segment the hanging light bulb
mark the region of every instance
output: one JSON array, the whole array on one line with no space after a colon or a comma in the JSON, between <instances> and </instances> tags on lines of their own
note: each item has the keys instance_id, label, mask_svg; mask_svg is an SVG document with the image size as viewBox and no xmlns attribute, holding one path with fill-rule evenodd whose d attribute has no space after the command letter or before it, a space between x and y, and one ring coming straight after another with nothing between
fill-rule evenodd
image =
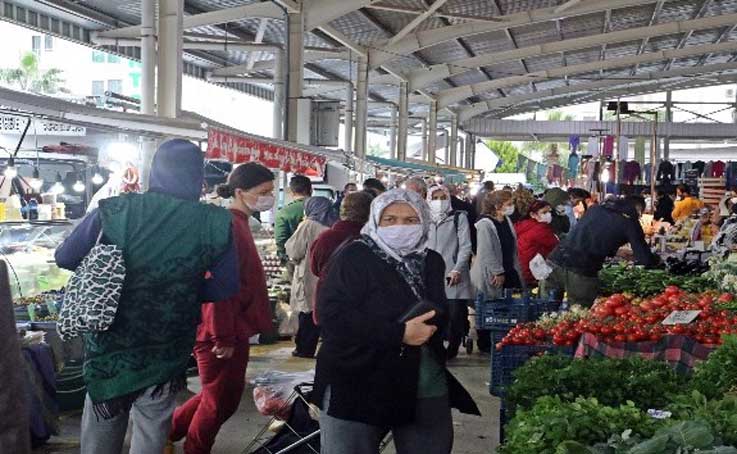
<instances>
[{"instance_id":1,"label":"hanging light bulb","mask_svg":"<svg viewBox=\"0 0 737 454\"><path fill-rule=\"evenodd\" d=\"M34 191L40 191L43 185L43 181L40 177L40 175L38 167L34 167L32 178L31 182L29 184Z\"/></svg>"},{"instance_id":2,"label":"hanging light bulb","mask_svg":"<svg viewBox=\"0 0 737 454\"><path fill-rule=\"evenodd\" d=\"M104 180L103 176L98 172L100 171L96 169L96 170L91 180L92 184L98 186L103 184Z\"/></svg>"},{"instance_id":3,"label":"hanging light bulb","mask_svg":"<svg viewBox=\"0 0 737 454\"><path fill-rule=\"evenodd\" d=\"M10 157L8 161L8 164L4 171L4 176L11 179L15 178L17 175L17 170L15 167L14 157Z\"/></svg>"},{"instance_id":4,"label":"hanging light bulb","mask_svg":"<svg viewBox=\"0 0 737 454\"><path fill-rule=\"evenodd\" d=\"M84 183L80 180L77 180L73 186L73 190L78 193L81 193L85 191L85 187Z\"/></svg>"},{"instance_id":5,"label":"hanging light bulb","mask_svg":"<svg viewBox=\"0 0 737 454\"><path fill-rule=\"evenodd\" d=\"M51 193L57 195L62 194L66 191L62 183L62 179L60 174L58 172L57 174L56 181L53 186L52 186L50 191Z\"/></svg>"}]
</instances>

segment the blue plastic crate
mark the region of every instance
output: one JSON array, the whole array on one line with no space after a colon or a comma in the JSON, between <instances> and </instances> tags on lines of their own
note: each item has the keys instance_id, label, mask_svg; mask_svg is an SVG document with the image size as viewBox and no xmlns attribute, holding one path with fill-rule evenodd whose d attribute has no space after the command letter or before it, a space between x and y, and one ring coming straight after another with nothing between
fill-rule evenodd
<instances>
[{"instance_id":1,"label":"blue plastic crate","mask_svg":"<svg viewBox=\"0 0 737 454\"><path fill-rule=\"evenodd\" d=\"M546 353L560 354L570 356L574 355L574 347L562 347L550 345L531 346L507 345L498 351L492 346L491 363L491 375L489 391L493 396L503 397L505 394L505 389L513 383L513 374L515 370L525 364L531 358ZM492 340L495 337L493 333Z\"/></svg>"},{"instance_id":2,"label":"blue plastic crate","mask_svg":"<svg viewBox=\"0 0 737 454\"><path fill-rule=\"evenodd\" d=\"M537 320L545 313L559 311L562 302L548 299L532 299L529 295L524 293L515 298L511 292L508 292L503 299L486 300L480 297L476 301L476 325L477 329L495 330L496 329L510 329L519 323L531 322Z\"/></svg>"},{"instance_id":3,"label":"blue plastic crate","mask_svg":"<svg viewBox=\"0 0 737 454\"><path fill-rule=\"evenodd\" d=\"M502 399L500 408L499 425L499 444L501 445L505 440L505 426L508 422L508 413L505 405L505 401Z\"/></svg>"}]
</instances>

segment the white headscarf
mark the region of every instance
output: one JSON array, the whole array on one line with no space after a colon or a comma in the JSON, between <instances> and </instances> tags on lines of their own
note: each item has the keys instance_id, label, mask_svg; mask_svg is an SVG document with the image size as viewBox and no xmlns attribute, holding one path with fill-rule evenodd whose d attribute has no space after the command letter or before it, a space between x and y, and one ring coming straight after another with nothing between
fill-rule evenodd
<instances>
[{"instance_id":1,"label":"white headscarf","mask_svg":"<svg viewBox=\"0 0 737 454\"><path fill-rule=\"evenodd\" d=\"M429 231L429 225L431 221L431 215L428 207L420 195L412 191L401 189L395 189L382 193L372 201L369 219L360 232L369 237L385 252L398 261L402 261L405 256L425 250ZM384 242L378 234L379 225L383 211L392 203L404 203L408 204L413 208L420 218L423 229L423 235L419 243L411 248L403 250L393 250Z\"/></svg>"},{"instance_id":2,"label":"white headscarf","mask_svg":"<svg viewBox=\"0 0 737 454\"><path fill-rule=\"evenodd\" d=\"M451 197L449 189L445 186L441 184L434 184L428 189L427 196L427 201L428 205L432 202L433 198L433 194L438 191L442 191L446 196L448 201L448 205L446 211L441 214L440 220L444 220L453 210L451 204Z\"/></svg>"}]
</instances>

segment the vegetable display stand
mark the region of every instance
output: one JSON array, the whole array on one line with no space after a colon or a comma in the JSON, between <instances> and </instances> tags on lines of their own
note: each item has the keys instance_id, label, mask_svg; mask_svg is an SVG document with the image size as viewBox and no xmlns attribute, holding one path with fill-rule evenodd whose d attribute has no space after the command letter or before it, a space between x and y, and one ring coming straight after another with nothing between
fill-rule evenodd
<instances>
[{"instance_id":1,"label":"vegetable display stand","mask_svg":"<svg viewBox=\"0 0 737 454\"><path fill-rule=\"evenodd\" d=\"M499 350L492 350L491 359L491 374L489 391L492 395L503 398L505 394L505 390L514 380L513 375L514 371L526 363L530 358L547 353L569 356L573 356L575 348L550 345L509 345L503 347Z\"/></svg>"},{"instance_id":2,"label":"vegetable display stand","mask_svg":"<svg viewBox=\"0 0 737 454\"><path fill-rule=\"evenodd\" d=\"M506 289L503 298L488 300L480 296L476 301L476 329L495 330L509 330L517 324L536 320L545 313L558 311L561 307L562 302L554 298L542 299L532 298L529 293Z\"/></svg>"},{"instance_id":3,"label":"vegetable display stand","mask_svg":"<svg viewBox=\"0 0 737 454\"><path fill-rule=\"evenodd\" d=\"M581 358L601 356L611 358L623 358L638 355L646 359L665 361L680 372L689 372L697 362L705 360L716 347L702 344L690 337L679 335L666 335L659 341L637 342L606 342L589 333L583 333L575 354L576 358Z\"/></svg>"}]
</instances>

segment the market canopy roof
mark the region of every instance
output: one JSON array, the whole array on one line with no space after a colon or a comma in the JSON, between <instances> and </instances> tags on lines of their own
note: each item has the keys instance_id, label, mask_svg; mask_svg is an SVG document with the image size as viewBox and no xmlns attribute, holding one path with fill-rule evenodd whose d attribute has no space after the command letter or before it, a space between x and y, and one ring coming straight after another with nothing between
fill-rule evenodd
<instances>
[{"instance_id":1,"label":"market canopy roof","mask_svg":"<svg viewBox=\"0 0 737 454\"><path fill-rule=\"evenodd\" d=\"M305 76L310 82L305 95L344 100L346 89L340 84L356 76L355 56L364 55L370 59L370 117L389 116L390 104L398 100L398 81L407 80L413 93L410 109L413 115L425 114L430 99L438 100L442 115L460 114L462 119L503 117L550 106L562 106L628 95L719 84L737 72L737 2L732 0L304 0ZM293 0L254 1L250 0L185 0L185 72L205 79L209 74L235 88L269 98L274 65L273 51L286 43L285 11L299 11L299 3ZM77 1L69 0L3 0L0 17L87 44L102 43L108 49L137 59L141 51L133 40L139 36L140 1L98 0Z\"/></svg>"},{"instance_id":2,"label":"market canopy roof","mask_svg":"<svg viewBox=\"0 0 737 454\"><path fill-rule=\"evenodd\" d=\"M453 169L439 166L435 166L408 161L407 162L374 156L368 156L367 160L375 164L379 167L390 169L405 173L407 170L417 172L437 174L443 175L450 182L462 182L466 180L466 174L458 169Z\"/></svg>"}]
</instances>

